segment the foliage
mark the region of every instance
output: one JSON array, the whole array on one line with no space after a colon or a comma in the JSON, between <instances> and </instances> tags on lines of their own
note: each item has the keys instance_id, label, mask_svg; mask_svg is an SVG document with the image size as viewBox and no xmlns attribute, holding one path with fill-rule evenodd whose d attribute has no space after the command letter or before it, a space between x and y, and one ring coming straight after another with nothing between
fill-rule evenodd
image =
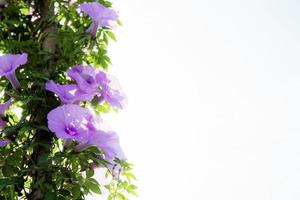
<instances>
[{"instance_id":1,"label":"foliage","mask_svg":"<svg viewBox=\"0 0 300 200\"><path fill-rule=\"evenodd\" d=\"M77 8L80 3L93 1L80 0L76 1L62 0L50 1L48 9L56 12L45 20L41 19L40 0L7 0L7 6L0 7L0 52L14 54L24 52L29 54L28 63L16 72L21 84L20 91L15 91L3 76L0 80L0 88L3 94L2 103L12 97L16 100L13 106L6 114L5 118L8 122L8 126L0 133L1 138L9 139L12 143L0 149L0 199L66 199L71 200L83 199L88 193L96 193L101 194L104 190L109 192L108 200L117 199L124 200L128 199L128 194L135 195L136 186L132 184L136 179L131 170L133 166L124 161L119 161L124 171L119 177L112 177L107 170L107 178L111 182L103 186L94 179L94 166L100 166L105 167L107 163L101 156L103 152L96 148L90 148L80 153L73 152L74 144L65 149L61 140L56 138L52 132L47 129L46 117L48 112L59 105L59 101L52 93L45 91L44 86L45 82L51 79L62 84L71 82L66 76L66 69L76 64L90 64L107 70L111 62L107 54L107 47L110 40L115 40L115 36L111 29L105 28L100 29L95 39L85 32L92 21L89 17L79 12ZM56 41L56 52L50 52L43 46L45 39L51 37ZM107 104L95 105L98 112L101 113L114 110ZM42 196L37 197L32 193L36 190L42 191ZM103 5L112 6L109 1L99 0ZM48 28L54 26L56 31L49 35Z\"/></svg>"}]
</instances>

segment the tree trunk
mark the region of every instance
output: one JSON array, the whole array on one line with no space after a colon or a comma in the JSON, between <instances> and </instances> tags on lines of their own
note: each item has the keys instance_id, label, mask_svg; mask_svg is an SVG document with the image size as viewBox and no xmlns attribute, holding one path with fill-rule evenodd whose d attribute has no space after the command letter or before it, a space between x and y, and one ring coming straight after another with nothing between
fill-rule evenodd
<instances>
[{"instance_id":1,"label":"tree trunk","mask_svg":"<svg viewBox=\"0 0 300 200\"><path fill-rule=\"evenodd\" d=\"M38 144L34 148L32 156L32 165L33 165L46 170L39 170L39 173L33 169L32 174L32 189L28 197L29 200L40 200L45 198L45 195L43 191L41 186L45 183L51 183L51 171L49 171L48 166L52 163L49 163L48 159L51 149L53 137L53 133L46 131L39 130L35 132L34 139L34 143ZM58 30L56 25L54 21L51 21L51 19L54 15L54 1L50 0L39 0L39 5L35 5L39 11L41 18L40 17L41 22L45 24L43 31L45 38L42 44L43 49L50 54L52 59L49 62L47 67L42 66L41 70L47 70L51 74L52 69L55 65L55 60L54 60L57 49L57 40L53 36ZM33 123L37 125L43 125L47 124L47 113L50 111L46 106L38 105L32 108L32 115L34 115ZM49 94L49 99L53 98L53 95Z\"/></svg>"}]
</instances>

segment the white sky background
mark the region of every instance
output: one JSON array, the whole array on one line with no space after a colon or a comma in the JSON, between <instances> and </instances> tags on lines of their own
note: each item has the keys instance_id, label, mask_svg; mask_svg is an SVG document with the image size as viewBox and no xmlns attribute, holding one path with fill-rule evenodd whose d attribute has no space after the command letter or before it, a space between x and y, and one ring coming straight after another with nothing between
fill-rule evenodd
<instances>
[{"instance_id":1,"label":"white sky background","mask_svg":"<svg viewBox=\"0 0 300 200\"><path fill-rule=\"evenodd\" d=\"M174 0L117 0L115 6L119 11L124 26L117 29L118 42L111 45L110 54L114 64L110 72L119 78L129 98L128 108L116 115L105 117L119 134L124 151L131 162L135 164L135 172L139 179L139 200L300 200L300 194L300 57L300 2L296 0L247 0L188 0L184 1Z\"/></svg>"}]
</instances>

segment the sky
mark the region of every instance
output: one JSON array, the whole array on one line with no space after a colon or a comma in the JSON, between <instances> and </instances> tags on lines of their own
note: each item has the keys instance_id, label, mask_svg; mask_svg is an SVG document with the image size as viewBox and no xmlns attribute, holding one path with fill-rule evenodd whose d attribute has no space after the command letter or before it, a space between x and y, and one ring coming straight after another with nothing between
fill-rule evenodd
<instances>
[{"instance_id":1,"label":"sky","mask_svg":"<svg viewBox=\"0 0 300 200\"><path fill-rule=\"evenodd\" d=\"M188 0L184 1L172 0L129 0L115 1L114 5L119 12L123 26L116 29L118 41L111 44L109 52L113 62L110 72L118 77L129 99L128 107L117 114L104 116L119 134L122 146L130 162L135 164L135 173L138 177L139 197L131 199L148 200L181 200L185 199L202 200L300 200L300 123L300 70L299 66L300 40L300 2L296 0L254 0L250 1L234 0Z\"/></svg>"}]
</instances>

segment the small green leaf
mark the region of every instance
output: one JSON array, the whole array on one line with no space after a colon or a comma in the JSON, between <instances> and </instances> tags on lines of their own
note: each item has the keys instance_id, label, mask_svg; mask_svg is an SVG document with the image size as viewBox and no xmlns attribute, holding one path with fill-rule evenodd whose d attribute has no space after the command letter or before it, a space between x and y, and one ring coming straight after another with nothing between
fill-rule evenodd
<instances>
[{"instance_id":1,"label":"small green leaf","mask_svg":"<svg viewBox=\"0 0 300 200\"><path fill-rule=\"evenodd\" d=\"M134 185L130 185L127 187L127 191L137 190L136 189L138 188Z\"/></svg>"},{"instance_id":2,"label":"small green leaf","mask_svg":"<svg viewBox=\"0 0 300 200\"><path fill-rule=\"evenodd\" d=\"M109 39L110 37L113 41L117 41L116 37L114 33L110 31L106 31L105 33L109 36Z\"/></svg>"},{"instance_id":3,"label":"small green leaf","mask_svg":"<svg viewBox=\"0 0 300 200\"><path fill-rule=\"evenodd\" d=\"M87 178L91 178L94 174L94 170L92 169L90 169L86 171L86 176Z\"/></svg>"},{"instance_id":4,"label":"small green leaf","mask_svg":"<svg viewBox=\"0 0 300 200\"><path fill-rule=\"evenodd\" d=\"M88 179L87 179L84 185L84 186L90 190L94 193L98 194L102 194L99 184L95 179L91 178L90 178Z\"/></svg>"},{"instance_id":5,"label":"small green leaf","mask_svg":"<svg viewBox=\"0 0 300 200\"><path fill-rule=\"evenodd\" d=\"M111 193L108 197L108 200L113 200L114 196L115 195Z\"/></svg>"},{"instance_id":6,"label":"small green leaf","mask_svg":"<svg viewBox=\"0 0 300 200\"><path fill-rule=\"evenodd\" d=\"M137 188L137 186L130 184L132 185L129 185L126 189L126 191L130 194L135 195L133 196L137 196L137 193L135 191Z\"/></svg>"},{"instance_id":7,"label":"small green leaf","mask_svg":"<svg viewBox=\"0 0 300 200\"><path fill-rule=\"evenodd\" d=\"M121 193L117 193L116 197L118 198L116 199L123 200L128 200L128 198L124 195Z\"/></svg>"}]
</instances>

